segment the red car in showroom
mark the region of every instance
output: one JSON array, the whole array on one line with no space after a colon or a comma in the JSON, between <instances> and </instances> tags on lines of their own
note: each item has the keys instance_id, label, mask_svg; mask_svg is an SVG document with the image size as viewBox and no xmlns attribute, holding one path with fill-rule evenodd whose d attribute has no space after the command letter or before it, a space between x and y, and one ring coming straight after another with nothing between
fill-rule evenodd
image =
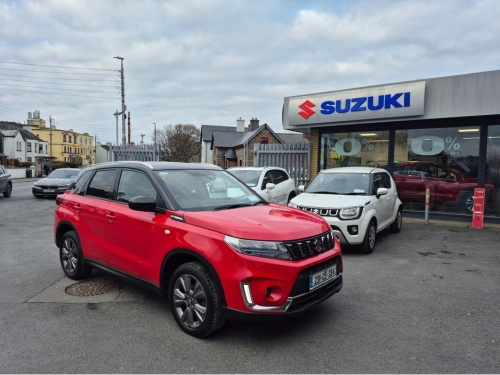
<instances>
[{"instance_id":1,"label":"red car in showroom","mask_svg":"<svg viewBox=\"0 0 500 375\"><path fill-rule=\"evenodd\" d=\"M430 186L431 202L460 206L465 211L471 213L473 209L474 199L474 190L477 186L477 178L466 177L466 173L462 172L457 169L452 167L431 162L415 161L402 162L394 163L393 178L396 184L399 196L402 201L419 202L425 202L425 196L426 186ZM486 200L490 202L493 198L494 188L490 181L487 180L485 186ZM379 167L387 169L387 165L385 164Z\"/></svg>"},{"instance_id":2,"label":"red car in showroom","mask_svg":"<svg viewBox=\"0 0 500 375\"><path fill-rule=\"evenodd\" d=\"M316 214L265 201L251 189L223 169L213 165L158 162L114 162L99 164L84 170L70 189L56 198L54 233L63 272L71 279L83 279L95 268L106 271L127 281L168 297L169 306L177 323L186 333L198 337L209 335L221 327L226 319L257 321L293 317L327 299L341 290L343 266L340 245L327 222Z\"/></svg>"}]
</instances>

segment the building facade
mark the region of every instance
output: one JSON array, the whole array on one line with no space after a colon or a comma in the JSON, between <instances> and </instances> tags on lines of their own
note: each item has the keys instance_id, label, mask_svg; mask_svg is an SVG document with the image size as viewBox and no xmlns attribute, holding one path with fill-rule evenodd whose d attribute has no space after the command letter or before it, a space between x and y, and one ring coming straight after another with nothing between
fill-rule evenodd
<instances>
[{"instance_id":1,"label":"building facade","mask_svg":"<svg viewBox=\"0 0 500 375\"><path fill-rule=\"evenodd\" d=\"M76 132L72 129L67 130L57 129L55 125L46 126L46 121L39 118L39 112L36 111L32 119L30 113L25 128L29 129L36 135L48 143L48 150L49 154L54 160L54 162L75 162L80 156L82 160L82 166L85 167L95 164L95 145L94 137L86 133L80 133Z\"/></svg>"},{"instance_id":2,"label":"building facade","mask_svg":"<svg viewBox=\"0 0 500 375\"><path fill-rule=\"evenodd\" d=\"M313 94L288 97L284 99L283 122L284 129L309 133L311 144L311 178L323 169L347 166L365 166L386 168L392 175L398 188L399 197L403 201L405 211L417 213L424 210L426 186L431 190L431 212L437 216L453 218L472 215L474 204L474 188L485 188L485 218L496 223L500 217L500 70L487 72L412 81Z\"/></svg>"}]
</instances>

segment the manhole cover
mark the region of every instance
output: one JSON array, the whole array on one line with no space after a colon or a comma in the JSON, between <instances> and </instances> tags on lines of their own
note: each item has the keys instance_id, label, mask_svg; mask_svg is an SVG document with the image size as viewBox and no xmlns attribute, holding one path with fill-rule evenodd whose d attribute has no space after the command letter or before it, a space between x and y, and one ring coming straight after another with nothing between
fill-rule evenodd
<instances>
[{"instance_id":1,"label":"manhole cover","mask_svg":"<svg viewBox=\"0 0 500 375\"><path fill-rule=\"evenodd\" d=\"M93 279L84 281L68 286L65 291L68 294L73 296L84 297L100 295L108 293L121 288L121 284L117 281L104 279Z\"/></svg>"}]
</instances>

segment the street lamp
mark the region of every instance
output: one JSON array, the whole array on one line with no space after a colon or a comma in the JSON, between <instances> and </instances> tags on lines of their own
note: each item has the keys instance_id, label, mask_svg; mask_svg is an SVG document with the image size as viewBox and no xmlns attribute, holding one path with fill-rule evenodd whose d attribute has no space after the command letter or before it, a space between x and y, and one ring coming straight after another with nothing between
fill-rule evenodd
<instances>
[{"instance_id":1,"label":"street lamp","mask_svg":"<svg viewBox=\"0 0 500 375\"><path fill-rule=\"evenodd\" d=\"M116 56L115 59L117 59L121 60L121 68L120 72L121 80L121 86L122 106L122 113L121 111L122 117L122 142L124 149L126 145L125 124L125 112L126 108L125 103L124 79L124 73L123 62L124 58L122 57Z\"/></svg>"}]
</instances>

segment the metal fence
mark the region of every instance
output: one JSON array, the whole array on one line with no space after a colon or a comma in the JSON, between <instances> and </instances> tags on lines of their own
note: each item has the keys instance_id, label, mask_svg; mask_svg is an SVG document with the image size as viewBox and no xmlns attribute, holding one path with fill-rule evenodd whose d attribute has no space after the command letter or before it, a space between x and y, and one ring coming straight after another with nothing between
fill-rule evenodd
<instances>
[{"instance_id":1,"label":"metal fence","mask_svg":"<svg viewBox=\"0 0 500 375\"><path fill-rule=\"evenodd\" d=\"M147 145L131 145L130 148L124 148L120 146L111 146L108 155L108 161L160 161L161 149L161 144L149 144Z\"/></svg>"},{"instance_id":2,"label":"metal fence","mask_svg":"<svg viewBox=\"0 0 500 375\"><path fill-rule=\"evenodd\" d=\"M309 180L310 150L310 143L304 143L302 144L254 144L254 166L277 166L285 169L295 181L296 186L308 184Z\"/></svg>"}]
</instances>

